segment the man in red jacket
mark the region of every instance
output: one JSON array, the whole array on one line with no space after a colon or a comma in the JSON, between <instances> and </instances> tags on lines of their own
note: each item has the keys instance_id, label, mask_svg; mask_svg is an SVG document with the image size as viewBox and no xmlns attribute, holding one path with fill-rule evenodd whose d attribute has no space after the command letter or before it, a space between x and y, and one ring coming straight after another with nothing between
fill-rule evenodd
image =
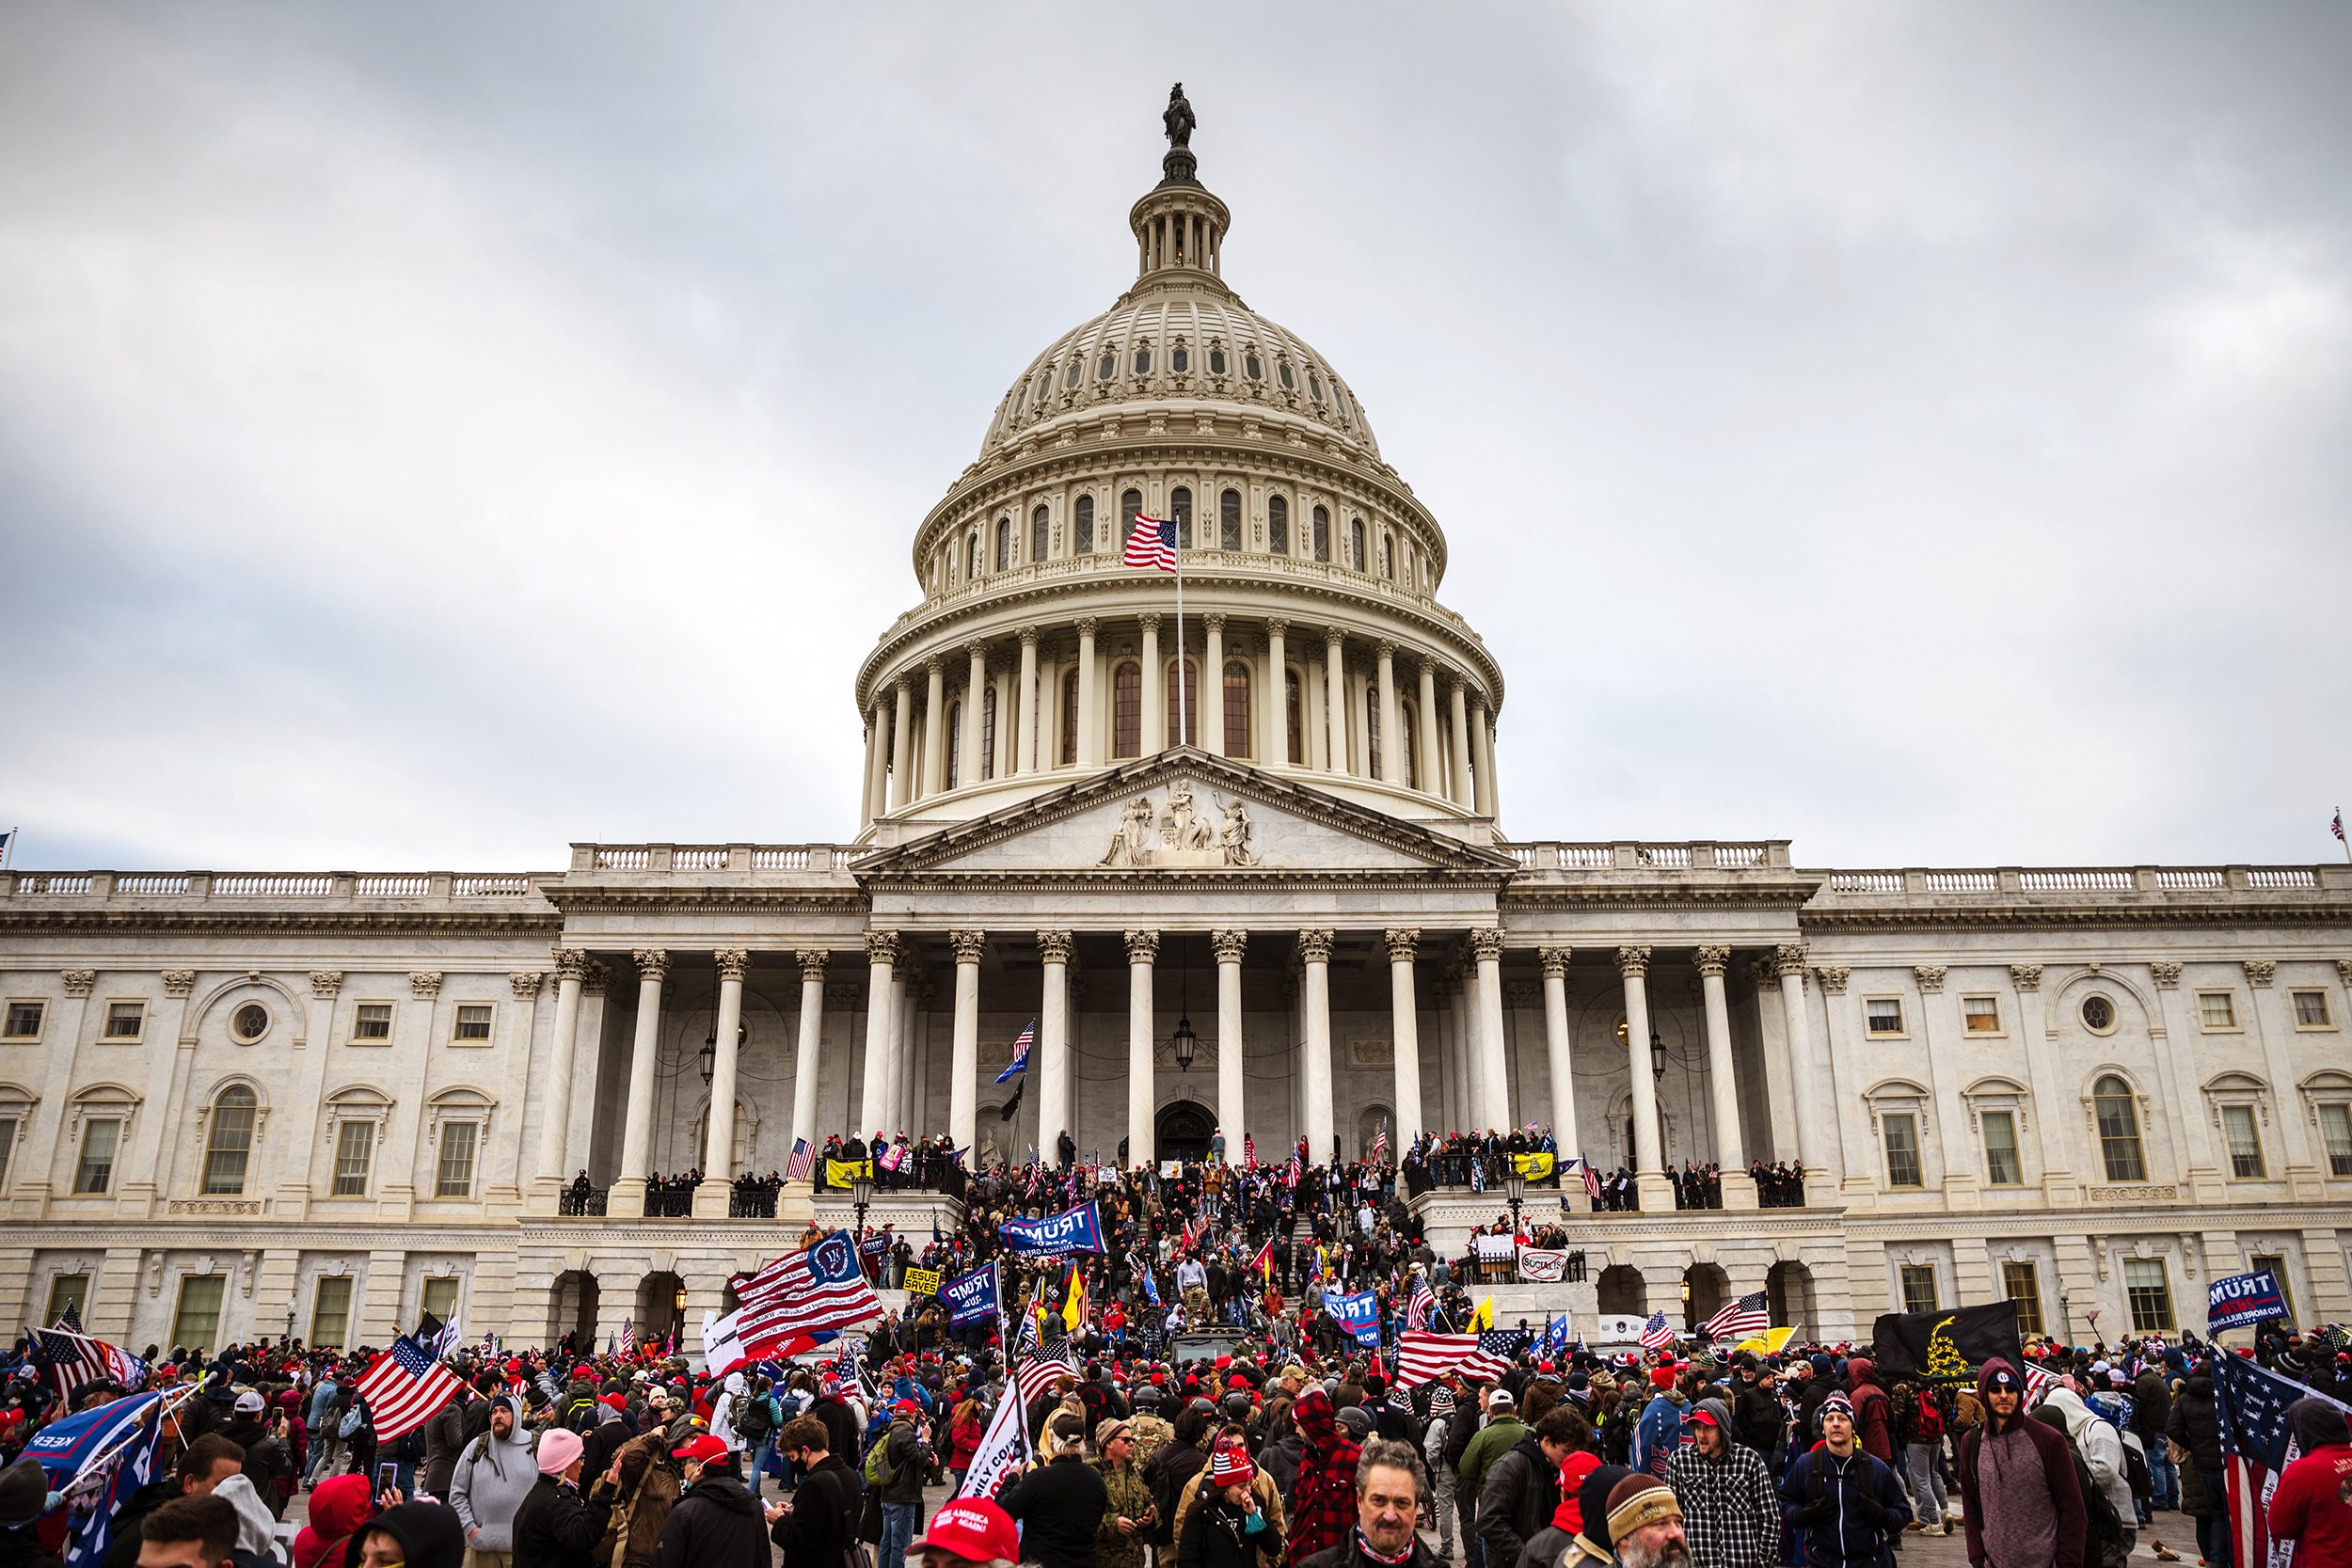
<instances>
[{"instance_id":1,"label":"man in red jacket","mask_svg":"<svg viewBox=\"0 0 2352 1568\"><path fill-rule=\"evenodd\" d=\"M1885 1390L1878 1385L1874 1362L1858 1356L1848 1363L1857 1443L1863 1449L1899 1472L1894 1450L1891 1420L1892 1403Z\"/></svg>"},{"instance_id":2,"label":"man in red jacket","mask_svg":"<svg viewBox=\"0 0 2352 1568\"><path fill-rule=\"evenodd\" d=\"M2297 1564L2339 1564L2352 1562L2352 1503L2345 1498L2352 1487L2352 1436L2344 1409L2327 1398L2306 1397L2290 1405L2287 1416L2300 1455L2286 1466L2273 1494L2268 1518L2272 1538L2297 1543Z\"/></svg>"}]
</instances>

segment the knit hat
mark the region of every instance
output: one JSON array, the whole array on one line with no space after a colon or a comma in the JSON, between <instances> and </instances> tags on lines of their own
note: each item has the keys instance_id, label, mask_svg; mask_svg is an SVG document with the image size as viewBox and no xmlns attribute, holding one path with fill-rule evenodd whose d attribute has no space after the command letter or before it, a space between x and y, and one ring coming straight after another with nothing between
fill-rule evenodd
<instances>
[{"instance_id":1,"label":"knit hat","mask_svg":"<svg viewBox=\"0 0 2352 1568\"><path fill-rule=\"evenodd\" d=\"M1669 1365L1661 1365L1651 1368L1647 1378L1652 1386L1661 1391L1673 1388L1676 1383L1675 1370Z\"/></svg>"},{"instance_id":2,"label":"knit hat","mask_svg":"<svg viewBox=\"0 0 2352 1568\"><path fill-rule=\"evenodd\" d=\"M1455 1413L1456 1406L1454 1395L1450 1388L1441 1385L1431 1394L1430 1414L1433 1418L1451 1417Z\"/></svg>"},{"instance_id":3,"label":"knit hat","mask_svg":"<svg viewBox=\"0 0 2352 1568\"><path fill-rule=\"evenodd\" d=\"M38 1459L26 1455L0 1473L0 1528L12 1529L33 1525L46 1510L49 1489L47 1475Z\"/></svg>"},{"instance_id":4,"label":"knit hat","mask_svg":"<svg viewBox=\"0 0 2352 1568\"><path fill-rule=\"evenodd\" d=\"M582 1455L584 1443L579 1434L564 1428L550 1428L539 1440L536 1456L538 1467L543 1475L561 1475Z\"/></svg>"},{"instance_id":5,"label":"knit hat","mask_svg":"<svg viewBox=\"0 0 2352 1568\"><path fill-rule=\"evenodd\" d=\"M1627 1466L1603 1465L1588 1472L1577 1488L1580 1526L1574 1542L1577 1548L1602 1564L1614 1563L1608 1523L1608 1500L1614 1487L1621 1481L1637 1474Z\"/></svg>"},{"instance_id":6,"label":"knit hat","mask_svg":"<svg viewBox=\"0 0 2352 1568\"><path fill-rule=\"evenodd\" d=\"M1818 1410L1819 1416L1825 1418L1833 1413L1842 1415L1851 1422L1854 1418L1854 1409L1849 1398L1841 1393L1833 1393L1822 1402Z\"/></svg>"},{"instance_id":7,"label":"knit hat","mask_svg":"<svg viewBox=\"0 0 2352 1568\"><path fill-rule=\"evenodd\" d=\"M1638 1472L1618 1481L1609 1493L1607 1527L1612 1544L1620 1542L1640 1528L1670 1518L1679 1520L1682 1516L1682 1507L1670 1487L1661 1479Z\"/></svg>"},{"instance_id":8,"label":"knit hat","mask_svg":"<svg viewBox=\"0 0 2352 1568\"><path fill-rule=\"evenodd\" d=\"M1222 1486L1247 1482L1253 1475L1254 1467L1245 1449L1235 1445L1219 1445L1211 1460L1211 1480L1214 1484Z\"/></svg>"}]
</instances>

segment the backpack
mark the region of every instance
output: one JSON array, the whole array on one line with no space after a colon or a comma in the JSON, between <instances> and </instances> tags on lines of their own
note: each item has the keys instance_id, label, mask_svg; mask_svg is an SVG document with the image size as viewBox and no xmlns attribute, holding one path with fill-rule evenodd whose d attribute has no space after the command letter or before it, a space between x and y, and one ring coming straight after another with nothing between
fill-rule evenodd
<instances>
[{"instance_id":1,"label":"backpack","mask_svg":"<svg viewBox=\"0 0 2352 1568\"><path fill-rule=\"evenodd\" d=\"M2147 1501L2153 1496L2153 1478L2142 1449L2129 1440L2122 1444L2125 1459L2125 1477L2133 1497L2139 1501Z\"/></svg>"},{"instance_id":2,"label":"backpack","mask_svg":"<svg viewBox=\"0 0 2352 1568\"><path fill-rule=\"evenodd\" d=\"M772 1408L767 1397L747 1394L737 1398L732 1410L734 1426L742 1435L756 1442L765 1438L774 1426Z\"/></svg>"},{"instance_id":3,"label":"backpack","mask_svg":"<svg viewBox=\"0 0 2352 1568\"><path fill-rule=\"evenodd\" d=\"M1943 1415L1932 1394L1923 1388L1915 1397L1915 1441L1933 1444L1943 1436L1945 1426Z\"/></svg>"},{"instance_id":4,"label":"backpack","mask_svg":"<svg viewBox=\"0 0 2352 1568\"><path fill-rule=\"evenodd\" d=\"M898 1471L888 1456L890 1431L886 1428L866 1453L862 1471L864 1480L870 1486L878 1488L886 1487L896 1481Z\"/></svg>"}]
</instances>

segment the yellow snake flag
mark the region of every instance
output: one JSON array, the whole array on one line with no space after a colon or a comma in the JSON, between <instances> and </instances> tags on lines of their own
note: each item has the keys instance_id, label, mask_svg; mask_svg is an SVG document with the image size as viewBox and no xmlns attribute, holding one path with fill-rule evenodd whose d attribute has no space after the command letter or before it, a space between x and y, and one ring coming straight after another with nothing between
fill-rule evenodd
<instances>
[{"instance_id":1,"label":"yellow snake flag","mask_svg":"<svg viewBox=\"0 0 2352 1568\"><path fill-rule=\"evenodd\" d=\"M826 1164L827 1186L847 1189L854 1178L863 1177L870 1180L874 1176L872 1160L853 1162L827 1159Z\"/></svg>"},{"instance_id":2,"label":"yellow snake flag","mask_svg":"<svg viewBox=\"0 0 2352 1568\"><path fill-rule=\"evenodd\" d=\"M1480 1301L1470 1319L1468 1331L1473 1333L1492 1329L1494 1325L1494 1305L1492 1296L1488 1295Z\"/></svg>"},{"instance_id":3,"label":"yellow snake flag","mask_svg":"<svg viewBox=\"0 0 2352 1568\"><path fill-rule=\"evenodd\" d=\"M1521 1178L1531 1180L1542 1180L1552 1176L1556 1167L1556 1156L1548 1150L1529 1153L1518 1153L1512 1156L1518 1173Z\"/></svg>"},{"instance_id":4,"label":"yellow snake flag","mask_svg":"<svg viewBox=\"0 0 2352 1568\"><path fill-rule=\"evenodd\" d=\"M1068 1294L1061 1315L1067 1331L1075 1332L1084 1322L1086 1309L1086 1295L1083 1273L1073 1270L1069 1288Z\"/></svg>"},{"instance_id":5,"label":"yellow snake flag","mask_svg":"<svg viewBox=\"0 0 2352 1568\"><path fill-rule=\"evenodd\" d=\"M1761 1334L1750 1337L1734 1345L1734 1353L1749 1352L1760 1354L1771 1354L1778 1353L1795 1333L1794 1327L1773 1327Z\"/></svg>"}]
</instances>

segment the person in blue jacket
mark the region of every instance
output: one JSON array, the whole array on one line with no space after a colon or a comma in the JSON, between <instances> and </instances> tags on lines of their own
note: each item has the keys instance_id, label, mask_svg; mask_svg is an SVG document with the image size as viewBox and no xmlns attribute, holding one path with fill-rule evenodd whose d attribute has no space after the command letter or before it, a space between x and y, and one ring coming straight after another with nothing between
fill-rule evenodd
<instances>
[{"instance_id":1,"label":"person in blue jacket","mask_svg":"<svg viewBox=\"0 0 2352 1568\"><path fill-rule=\"evenodd\" d=\"M1781 1488L1784 1516L1802 1538L1805 1562L1812 1568L1893 1568L1897 1543L1912 1515L1903 1487L1889 1465L1857 1446L1853 1407L1842 1392L1824 1399L1818 1413L1823 1441L1790 1463Z\"/></svg>"},{"instance_id":2,"label":"person in blue jacket","mask_svg":"<svg viewBox=\"0 0 2352 1568\"><path fill-rule=\"evenodd\" d=\"M1677 1373L1671 1363L1653 1368L1649 1378L1656 1391L1639 1418L1631 1447L1631 1465L1662 1480L1669 1456L1684 1442L1684 1420L1690 1399L1677 1383Z\"/></svg>"}]
</instances>

